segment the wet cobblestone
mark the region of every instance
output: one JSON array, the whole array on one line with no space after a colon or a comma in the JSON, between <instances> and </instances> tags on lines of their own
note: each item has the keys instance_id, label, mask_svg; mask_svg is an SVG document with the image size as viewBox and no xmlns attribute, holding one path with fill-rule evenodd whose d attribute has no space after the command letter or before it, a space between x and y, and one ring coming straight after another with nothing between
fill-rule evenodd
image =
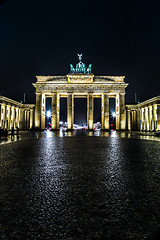
<instances>
[{"instance_id":1,"label":"wet cobblestone","mask_svg":"<svg viewBox=\"0 0 160 240\"><path fill-rule=\"evenodd\" d=\"M0 227L0 232L1 239L44 240L50 239L63 240L103 239L112 240L126 240L130 239L137 240L150 239L151 234L160 226L160 190L159 186L160 180L159 174L160 170L160 143L157 141L149 141L134 139L78 136L76 137L46 137L15 142L0 146L0 173L1 179L0 190L1 194L0 201L1 218Z\"/></svg>"}]
</instances>

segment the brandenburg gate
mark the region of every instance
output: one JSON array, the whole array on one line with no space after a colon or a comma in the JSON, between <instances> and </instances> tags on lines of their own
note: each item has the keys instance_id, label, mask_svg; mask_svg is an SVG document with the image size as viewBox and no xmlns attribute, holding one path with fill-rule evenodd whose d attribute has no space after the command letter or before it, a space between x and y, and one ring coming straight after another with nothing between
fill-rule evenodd
<instances>
[{"instance_id":1,"label":"brandenburg gate","mask_svg":"<svg viewBox=\"0 0 160 240\"><path fill-rule=\"evenodd\" d=\"M36 96L35 119L35 127L42 129L46 128L45 127L46 98L51 96L52 100L52 106L51 121L53 130L59 130L60 108L60 97L67 97L67 126L68 130L72 130L74 122L74 98L87 98L87 120L88 130L93 130L93 115L94 109L93 98L101 98L101 124L103 130L109 130L109 98L115 98L116 108L116 130L126 130L126 122L125 99L125 90L128 85L124 80L126 78L123 76L94 76L91 70L91 64L87 68L82 61L82 53L80 56L78 53L79 58L79 62L75 68L70 63L70 73L65 76L37 76L37 82L32 84L36 89Z\"/></svg>"}]
</instances>

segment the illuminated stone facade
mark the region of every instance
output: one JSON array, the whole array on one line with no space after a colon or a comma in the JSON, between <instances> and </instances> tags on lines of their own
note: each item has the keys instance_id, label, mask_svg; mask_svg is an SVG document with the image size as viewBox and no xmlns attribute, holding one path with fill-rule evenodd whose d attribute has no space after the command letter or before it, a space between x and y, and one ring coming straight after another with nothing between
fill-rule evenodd
<instances>
[{"instance_id":1,"label":"illuminated stone facade","mask_svg":"<svg viewBox=\"0 0 160 240\"><path fill-rule=\"evenodd\" d=\"M46 128L45 127L46 98L51 96L52 100L52 114L51 119L52 125L52 129L59 129L60 107L60 97L67 97L67 119L68 129L73 129L74 117L74 98L87 98L87 122L89 130L93 129L93 98L101 98L101 112L102 120L101 118L102 129L107 130L109 129L109 98L116 98L116 130L126 130L126 122L125 99L125 90L128 85L124 80L126 78L123 76L95 76L91 74L69 74L65 76L37 76L37 82L32 84L36 90L36 96L35 119L35 127L42 129Z\"/></svg>"},{"instance_id":2,"label":"illuminated stone facade","mask_svg":"<svg viewBox=\"0 0 160 240\"><path fill-rule=\"evenodd\" d=\"M0 126L1 128L5 128L9 130L13 127L15 128L17 127L24 130L31 128L34 126L34 117L35 119L34 113L35 105L33 104L23 104L5 97L4 96L0 96Z\"/></svg>"},{"instance_id":3,"label":"illuminated stone facade","mask_svg":"<svg viewBox=\"0 0 160 240\"><path fill-rule=\"evenodd\" d=\"M143 102L136 105L126 105L127 129L128 130L132 130L151 131L160 131L160 96L156 97L155 97Z\"/></svg>"},{"instance_id":4,"label":"illuminated stone facade","mask_svg":"<svg viewBox=\"0 0 160 240\"><path fill-rule=\"evenodd\" d=\"M87 98L87 119L88 129L93 129L93 117L94 109L93 98L101 98L101 112L102 120L101 118L102 129L107 130L109 129L109 98L116 98L116 130L143 131L160 131L160 96L156 97L135 105L125 105L125 90L128 84L124 80L125 77L121 76L95 76L92 74L69 74L65 76L37 76L37 82L33 84L36 89L36 104L23 104L0 95L0 127L9 129L18 127L25 130L34 127L41 129L45 129L46 100L47 96L52 98L52 114L51 118L52 124L52 130L59 129L60 105L60 97L67 97L67 117L68 129L73 129L74 117L74 98Z\"/></svg>"}]
</instances>

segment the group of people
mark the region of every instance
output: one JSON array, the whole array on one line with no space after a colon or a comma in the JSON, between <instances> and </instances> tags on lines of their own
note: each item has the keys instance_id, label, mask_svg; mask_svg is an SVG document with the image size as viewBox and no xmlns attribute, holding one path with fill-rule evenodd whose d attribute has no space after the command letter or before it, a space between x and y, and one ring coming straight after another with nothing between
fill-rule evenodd
<instances>
[{"instance_id":1,"label":"group of people","mask_svg":"<svg viewBox=\"0 0 160 240\"><path fill-rule=\"evenodd\" d=\"M17 126L15 130L13 126L11 129L11 135L10 133L12 141L14 139L14 135L16 135L18 140L19 138L19 129ZM7 128L1 128L0 126L0 140L3 136L6 140L8 136L8 132Z\"/></svg>"},{"instance_id":2,"label":"group of people","mask_svg":"<svg viewBox=\"0 0 160 240\"><path fill-rule=\"evenodd\" d=\"M0 126L0 139L4 136L6 140L8 135L8 130L6 128L2 128L2 130Z\"/></svg>"}]
</instances>

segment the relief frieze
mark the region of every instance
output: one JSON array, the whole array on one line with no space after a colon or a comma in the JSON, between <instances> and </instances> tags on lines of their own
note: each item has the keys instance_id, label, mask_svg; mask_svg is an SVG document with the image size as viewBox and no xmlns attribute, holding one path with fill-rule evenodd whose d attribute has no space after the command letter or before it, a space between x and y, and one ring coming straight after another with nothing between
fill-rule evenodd
<instances>
[{"instance_id":1,"label":"relief frieze","mask_svg":"<svg viewBox=\"0 0 160 240\"><path fill-rule=\"evenodd\" d=\"M53 89L53 91L57 90L55 91L70 91L68 90L77 91L84 91L84 90L88 91L92 90L90 91L99 90L104 90L102 91L113 89L118 90L119 88L119 86L102 86L104 85L98 86L93 85L91 86L86 85L78 86L63 86L65 85L61 86L46 86L40 85L42 86L37 86L37 90L41 91L45 90L43 91L49 91L47 90L52 91Z\"/></svg>"}]
</instances>

